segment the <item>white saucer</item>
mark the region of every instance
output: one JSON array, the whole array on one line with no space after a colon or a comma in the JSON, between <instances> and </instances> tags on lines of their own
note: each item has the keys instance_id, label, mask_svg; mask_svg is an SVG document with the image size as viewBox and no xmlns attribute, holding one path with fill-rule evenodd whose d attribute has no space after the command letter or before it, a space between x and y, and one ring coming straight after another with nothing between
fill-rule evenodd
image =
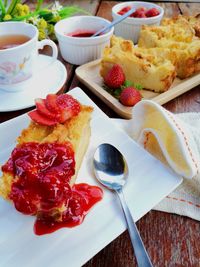
<instances>
[{"instance_id":1,"label":"white saucer","mask_svg":"<svg viewBox=\"0 0 200 267\"><path fill-rule=\"evenodd\" d=\"M18 110L30 107L35 105L33 100L36 98L45 98L47 94L52 93L57 93L61 89L65 82L67 77L67 72L65 66L57 59L53 64L43 69L39 73L35 75L28 81L28 86L26 83L26 87L24 90L16 92L9 92L0 90L0 112L5 112ZM42 67L42 65L47 65L52 58L48 56L43 55L39 55L38 60L38 66Z\"/></svg>"}]
</instances>

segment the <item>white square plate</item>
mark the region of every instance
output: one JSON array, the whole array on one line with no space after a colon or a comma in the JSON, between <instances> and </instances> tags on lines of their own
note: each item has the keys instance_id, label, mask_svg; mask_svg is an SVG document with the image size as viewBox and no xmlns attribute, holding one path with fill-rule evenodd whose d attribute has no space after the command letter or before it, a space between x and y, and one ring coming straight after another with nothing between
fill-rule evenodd
<instances>
[{"instance_id":1,"label":"white square plate","mask_svg":"<svg viewBox=\"0 0 200 267\"><path fill-rule=\"evenodd\" d=\"M103 200L95 205L80 226L73 228L63 228L49 235L37 236L33 233L33 228L34 218L30 216L26 216L17 212L12 205L0 198L0 266L3 267L36 267L41 267L45 266L52 267L74 267L81 266L109 243L122 233L126 228L122 212L116 197L113 193L104 188L104 196ZM95 185L99 185L95 179L92 167L92 157L95 150L98 145L105 142L115 145L124 155L128 162L129 169L130 173L128 181L124 189L125 196L135 221L139 219L150 210L181 183L182 179L175 174L169 169L164 166L137 144L122 131L115 126L109 119L86 95L79 87L69 92L83 104L94 106L94 110L91 123L92 134L89 147L79 172L77 182L84 182ZM21 130L27 126L29 122L29 118L26 114L1 124L0 125L0 164L5 163L16 144L16 137L20 134Z\"/></svg>"}]
</instances>

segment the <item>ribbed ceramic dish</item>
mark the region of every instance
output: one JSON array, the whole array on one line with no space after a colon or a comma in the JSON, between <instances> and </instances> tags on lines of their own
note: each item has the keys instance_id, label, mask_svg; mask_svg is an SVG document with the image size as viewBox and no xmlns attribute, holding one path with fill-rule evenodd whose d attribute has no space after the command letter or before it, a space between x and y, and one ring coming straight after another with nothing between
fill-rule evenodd
<instances>
[{"instance_id":1,"label":"ribbed ceramic dish","mask_svg":"<svg viewBox=\"0 0 200 267\"><path fill-rule=\"evenodd\" d=\"M75 32L80 29L87 32L87 31L96 32L102 28L110 24L110 21L100 17L92 16L75 16L73 17L67 18L59 21L55 26L55 33L58 40L61 53L62 57L68 62L72 64L79 65L86 63L101 57L102 51L104 50L105 46L109 44L112 35L114 30L114 27L111 28L106 32L96 37L73 37L68 34Z\"/></svg>"},{"instance_id":2,"label":"ribbed ceramic dish","mask_svg":"<svg viewBox=\"0 0 200 267\"><path fill-rule=\"evenodd\" d=\"M125 38L123 39L131 40L135 43L137 43L139 35L140 30L143 24L144 25L160 25L160 22L164 14L164 9L160 6L153 3L133 1L129 1L127 2L123 2L113 6L112 10L112 14L113 20L115 20L119 18L121 16L117 13L123 8L129 6L132 8L135 7L135 9L143 7L148 9L155 8L159 11L160 14L158 16L146 18L137 18L129 17L120 23L116 24L114 28L115 35L119 36Z\"/></svg>"}]
</instances>

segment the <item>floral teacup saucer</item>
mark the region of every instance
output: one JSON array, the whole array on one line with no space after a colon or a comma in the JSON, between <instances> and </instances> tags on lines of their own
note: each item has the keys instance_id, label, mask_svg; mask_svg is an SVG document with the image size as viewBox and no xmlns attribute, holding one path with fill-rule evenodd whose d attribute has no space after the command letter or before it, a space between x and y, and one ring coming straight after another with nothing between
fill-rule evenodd
<instances>
[{"instance_id":1,"label":"floral teacup saucer","mask_svg":"<svg viewBox=\"0 0 200 267\"><path fill-rule=\"evenodd\" d=\"M52 65L50 65L46 68L44 68L38 73L21 85L21 86L25 87L20 90L21 91L11 92L5 91L0 89L0 112L5 112L23 109L29 107L34 106L34 98L45 98L46 95L50 93L56 93L61 89L65 82L67 78L67 72L65 66L57 59ZM39 69L43 65L47 65L52 61L52 57L47 56L43 55L39 55L37 64Z\"/></svg>"}]
</instances>

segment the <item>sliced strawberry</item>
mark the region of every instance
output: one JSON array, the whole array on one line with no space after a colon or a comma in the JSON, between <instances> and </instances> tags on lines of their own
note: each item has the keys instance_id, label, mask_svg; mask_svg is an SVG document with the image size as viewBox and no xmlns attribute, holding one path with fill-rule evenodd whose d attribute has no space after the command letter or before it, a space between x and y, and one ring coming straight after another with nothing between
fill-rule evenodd
<instances>
[{"instance_id":1,"label":"sliced strawberry","mask_svg":"<svg viewBox=\"0 0 200 267\"><path fill-rule=\"evenodd\" d=\"M78 114L80 111L80 103L75 99L71 96L67 94L62 94L58 96L56 100L56 103L60 109L61 114L60 121L61 122L63 122L70 118L70 117L78 115Z\"/></svg>"},{"instance_id":2,"label":"sliced strawberry","mask_svg":"<svg viewBox=\"0 0 200 267\"><path fill-rule=\"evenodd\" d=\"M51 126L56 125L58 122L54 120L48 118L39 113L37 110L32 110L34 111L30 111L28 114L29 117L35 122L42 125Z\"/></svg>"},{"instance_id":3,"label":"sliced strawberry","mask_svg":"<svg viewBox=\"0 0 200 267\"><path fill-rule=\"evenodd\" d=\"M67 109L63 109L60 115L59 120L60 123L64 123L64 122L72 117L73 117L72 111Z\"/></svg>"},{"instance_id":4,"label":"sliced strawberry","mask_svg":"<svg viewBox=\"0 0 200 267\"><path fill-rule=\"evenodd\" d=\"M57 116L58 115L54 112L55 113L51 112L48 108L47 110L46 100L45 99L37 98L39 99L35 99L36 108L38 112L42 115L48 117L46 118L52 119L54 120Z\"/></svg>"},{"instance_id":5,"label":"sliced strawberry","mask_svg":"<svg viewBox=\"0 0 200 267\"><path fill-rule=\"evenodd\" d=\"M35 100L36 106L37 109L28 113L29 117L34 121L40 124L49 126L64 122L70 118L77 115L80 111L81 107L80 108L80 103L75 99L72 96L64 94L58 96L54 94L50 94L45 98L47 99L43 99L39 98Z\"/></svg>"},{"instance_id":6,"label":"sliced strawberry","mask_svg":"<svg viewBox=\"0 0 200 267\"><path fill-rule=\"evenodd\" d=\"M48 94L46 98L46 100L45 104L47 108L49 111L59 113L60 111L60 110L56 102L56 100L58 96L54 94Z\"/></svg>"}]
</instances>

